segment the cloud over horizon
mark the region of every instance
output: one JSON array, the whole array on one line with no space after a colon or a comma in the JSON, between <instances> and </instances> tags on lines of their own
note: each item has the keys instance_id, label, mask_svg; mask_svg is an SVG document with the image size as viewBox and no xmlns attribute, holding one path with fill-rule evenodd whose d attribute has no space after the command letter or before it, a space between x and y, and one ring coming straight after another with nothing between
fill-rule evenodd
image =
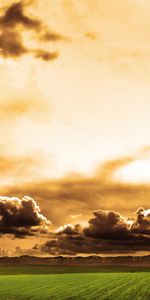
<instances>
[{"instance_id":1,"label":"cloud over horizon","mask_svg":"<svg viewBox=\"0 0 150 300\"><path fill-rule=\"evenodd\" d=\"M141 149L134 155L124 157L120 157L112 160L109 160L97 167L95 173L91 177L87 177L82 174L76 174L76 176L69 175L65 177L56 179L49 179L41 181L36 181L24 183L17 185L2 187L2 193L9 196L14 195L18 197L23 197L24 193L30 195L37 200L45 215L52 220L53 223L56 227L72 221L71 216L74 215L78 215L82 214L83 219L87 221L91 213L96 207L106 211L107 209L116 211L118 210L123 214L130 216L132 215L132 211L136 211L137 207L143 206L143 207L147 208L148 202L150 195L150 188L149 184L141 183L122 182L115 178L116 172L135 161L144 157L149 156L149 147ZM49 212L49 206L51 206L51 210ZM128 200L128 205L125 204Z\"/></svg>"},{"instance_id":2,"label":"cloud over horizon","mask_svg":"<svg viewBox=\"0 0 150 300\"><path fill-rule=\"evenodd\" d=\"M138 251L150 251L150 210L147 206L150 189L149 185L141 184L125 183L114 180L114 175L117 170L121 168L142 156L149 156L149 147L140 150L137 155L129 157L125 157L110 161L106 161L99 169L96 169L95 177L91 178L76 176L72 178L71 175L57 180L51 180L40 182L39 181L29 184L21 184L19 188L14 186L6 187L5 191L5 195L17 195L18 198L8 197L1 197L3 207L5 202L6 216L9 216L10 220L7 226L7 219L1 225L0 229L2 234L9 234L22 238L28 236L45 233L45 238L49 239L43 244L39 244L35 250L43 255L43 253L53 255L68 255L100 253L105 254L114 253L134 253ZM37 200L45 216L41 215L39 208L34 200L28 197L22 198L22 193L27 193ZM11 219L9 215L10 207L16 207L19 203L20 208L17 220L15 216L17 209L13 208L13 218ZM139 206L136 215L131 212L136 209L137 204L146 205L146 209ZM48 231L49 219L53 222L53 232ZM23 226L21 222L22 212L27 216ZM26 211L26 206L31 209L31 215L28 220L28 215ZM66 220L73 220L73 223L62 225ZM90 218L91 212L95 207L102 208L93 211L93 216ZM128 200L129 205L125 210L125 202ZM116 207L121 208L121 214L117 212ZM74 219L70 217L76 215ZM132 199L130 204L129 199ZM78 223L75 222L78 218ZM34 253L33 248L31 253Z\"/></svg>"},{"instance_id":3,"label":"cloud over horizon","mask_svg":"<svg viewBox=\"0 0 150 300\"><path fill-rule=\"evenodd\" d=\"M22 238L28 236L33 236L41 232L42 233L46 233L48 228L48 226L50 223L44 215L42 214L40 209L36 202L31 198L27 196L26 196L21 199L14 197L6 197L0 196L0 235L4 235L7 234Z\"/></svg>"},{"instance_id":4,"label":"cloud over horizon","mask_svg":"<svg viewBox=\"0 0 150 300\"><path fill-rule=\"evenodd\" d=\"M122 216L118 213L114 211L105 211L101 210L93 212L93 218L89 219L87 227L83 227L78 224L74 225L74 226L70 224L62 226L57 232L55 238L53 238L37 248L41 250L41 252L46 253L53 255L66 255L89 254L104 254L133 253L139 251L150 251L150 209L146 210L143 208L139 208L137 212L137 217L133 219L127 218Z\"/></svg>"}]
</instances>

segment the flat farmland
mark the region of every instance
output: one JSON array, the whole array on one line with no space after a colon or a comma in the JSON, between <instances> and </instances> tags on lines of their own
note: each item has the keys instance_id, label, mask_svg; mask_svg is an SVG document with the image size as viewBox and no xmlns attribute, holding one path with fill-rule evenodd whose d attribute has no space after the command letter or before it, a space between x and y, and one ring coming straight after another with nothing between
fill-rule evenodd
<instances>
[{"instance_id":1,"label":"flat farmland","mask_svg":"<svg viewBox=\"0 0 150 300\"><path fill-rule=\"evenodd\" d=\"M144 269L116 268L78 267L65 267L23 266L0 266L0 300L44 300L57 299L55 300L64 299L86 299L93 300L91 299L110 300L150 300L150 273L146 268L145 272Z\"/></svg>"}]
</instances>

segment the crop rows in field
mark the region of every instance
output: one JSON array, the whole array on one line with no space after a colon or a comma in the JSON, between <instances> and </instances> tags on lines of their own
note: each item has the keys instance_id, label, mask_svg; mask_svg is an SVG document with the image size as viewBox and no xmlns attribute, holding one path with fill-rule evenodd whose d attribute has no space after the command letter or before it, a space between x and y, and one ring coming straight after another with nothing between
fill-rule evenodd
<instances>
[{"instance_id":1,"label":"crop rows in field","mask_svg":"<svg viewBox=\"0 0 150 300\"><path fill-rule=\"evenodd\" d=\"M0 276L0 300L47 300L54 299L58 300L65 299L71 300L76 299L85 299L90 300L94 299L107 300L150 300L150 273L146 272L140 273L86 273L64 274L53 274L31 275L10 275Z\"/></svg>"}]
</instances>

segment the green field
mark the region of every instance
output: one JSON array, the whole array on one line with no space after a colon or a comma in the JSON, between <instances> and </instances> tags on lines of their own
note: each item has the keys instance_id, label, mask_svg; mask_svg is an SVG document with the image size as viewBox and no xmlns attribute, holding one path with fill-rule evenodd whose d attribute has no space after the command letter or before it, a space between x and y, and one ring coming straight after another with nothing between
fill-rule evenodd
<instances>
[{"instance_id":1,"label":"green field","mask_svg":"<svg viewBox=\"0 0 150 300\"><path fill-rule=\"evenodd\" d=\"M0 266L0 300L44 300L57 299L55 300L64 299L83 299L118 300L150 300L150 272L146 271L145 273L143 269L120 268L114 269L114 268L80 267L67 267L25 266L18 267L10 266Z\"/></svg>"}]
</instances>

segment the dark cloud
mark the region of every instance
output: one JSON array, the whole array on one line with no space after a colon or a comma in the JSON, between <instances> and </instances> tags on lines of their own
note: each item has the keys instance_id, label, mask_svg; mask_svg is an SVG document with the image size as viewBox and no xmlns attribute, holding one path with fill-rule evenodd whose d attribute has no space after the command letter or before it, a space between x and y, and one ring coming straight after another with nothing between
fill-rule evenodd
<instances>
[{"instance_id":1,"label":"dark cloud","mask_svg":"<svg viewBox=\"0 0 150 300\"><path fill-rule=\"evenodd\" d=\"M0 200L0 233L1 235L8 234L15 235L13 236L20 237L35 235L41 233L47 232L47 228L50 223L42 214L40 209L36 202L31 198L27 196L26 196L21 199L13 197L2 197L1 195Z\"/></svg>"},{"instance_id":2,"label":"dark cloud","mask_svg":"<svg viewBox=\"0 0 150 300\"><path fill-rule=\"evenodd\" d=\"M59 55L57 52L51 52L39 49L35 51L34 51L36 59L37 58L42 59L42 60L47 61L55 60Z\"/></svg>"},{"instance_id":3,"label":"dark cloud","mask_svg":"<svg viewBox=\"0 0 150 300\"><path fill-rule=\"evenodd\" d=\"M66 40L66 38L55 32L53 32L49 30L46 31L40 35L40 40L43 42L55 41Z\"/></svg>"},{"instance_id":4,"label":"dark cloud","mask_svg":"<svg viewBox=\"0 0 150 300\"><path fill-rule=\"evenodd\" d=\"M9 6L6 10L4 14L0 19L0 26L4 28L17 27L15 26L21 25L26 28L37 30L40 30L42 26L42 24L40 20L34 19L25 15L24 10L24 5L22 1L12 4L10 7Z\"/></svg>"},{"instance_id":5,"label":"dark cloud","mask_svg":"<svg viewBox=\"0 0 150 300\"><path fill-rule=\"evenodd\" d=\"M146 234L150 235L150 209L146 210L143 208L139 208L137 212L137 218L136 222L133 223L132 227L132 231L135 233L143 234L148 235Z\"/></svg>"},{"instance_id":6,"label":"dark cloud","mask_svg":"<svg viewBox=\"0 0 150 300\"><path fill-rule=\"evenodd\" d=\"M98 211L94 211L94 218L91 218L89 221L89 226L86 228L84 230L85 235L90 237L99 238L110 238L110 239L115 237L116 240L116 238L120 238L124 235L128 235L129 233L129 227L127 222L120 214L113 211L106 211L100 210Z\"/></svg>"},{"instance_id":7,"label":"dark cloud","mask_svg":"<svg viewBox=\"0 0 150 300\"><path fill-rule=\"evenodd\" d=\"M0 35L0 53L3 57L7 58L8 57L13 57L13 58L21 56L28 52L24 45L23 44L22 38L20 34L19 33L14 31L10 29L6 29L8 30L4 30Z\"/></svg>"},{"instance_id":8,"label":"dark cloud","mask_svg":"<svg viewBox=\"0 0 150 300\"><path fill-rule=\"evenodd\" d=\"M1 189L1 192L8 196L14 195L21 199L24 194L28 194L37 200L43 212L47 219L51 219L55 229L58 228L56 232L48 233L47 237L49 240L44 244L39 246L38 252L56 255L63 254L73 255L79 253L83 254L94 253L126 253L140 251L150 251L150 211L147 207L150 195L150 185L146 185L122 183L114 180L114 175L117 170L131 163L135 160L141 158L141 154L134 157L120 158L112 161L108 161L102 165L93 177L89 178L81 176L69 176L65 178L56 180L39 181L26 184L16 185ZM73 220L78 225L68 224L64 226L58 227L63 224L72 222L71 216L79 214L82 218ZM149 149L140 150L143 156L148 155ZM137 206L142 206L148 209L140 208L135 215L132 212L136 211ZM98 208L91 218L91 212L96 207ZM15 232L16 228L13 228L12 234L19 234ZM28 235L25 227L23 234ZM119 209L121 214L117 212Z\"/></svg>"},{"instance_id":9,"label":"dark cloud","mask_svg":"<svg viewBox=\"0 0 150 300\"><path fill-rule=\"evenodd\" d=\"M141 219L138 218L141 213L149 218L149 210L143 210L138 213L138 217L134 220L122 217L119 213L112 211L94 211L94 217L89 220L89 225L83 229L80 225L66 225L60 228L57 233L55 238L48 241L44 244L39 247L43 253L48 253L54 255L58 255L62 254L64 255L89 254L116 253L127 253L139 251L150 251L150 233L147 229L147 226L150 226L149 220L142 221L142 226L143 230L135 231L135 225L141 227Z\"/></svg>"},{"instance_id":10,"label":"dark cloud","mask_svg":"<svg viewBox=\"0 0 150 300\"><path fill-rule=\"evenodd\" d=\"M30 30L34 32L38 40L42 42L49 42L49 41L53 42L64 39L62 36L57 33L50 30L44 23L44 22L36 18L26 15L25 10L25 3L22 1L14 3L5 9L4 10L3 14L0 18L0 54L5 58L9 57L14 58L20 57L25 54L31 54L35 53L34 57L42 59L45 61L49 61L57 58L56 52L52 53L48 51L44 50L34 49L30 49L24 45L23 37L22 36L22 32Z\"/></svg>"},{"instance_id":11,"label":"dark cloud","mask_svg":"<svg viewBox=\"0 0 150 300\"><path fill-rule=\"evenodd\" d=\"M84 234L87 236L100 239L104 238L105 239L117 239L121 240L127 238L135 238L140 235L138 234L144 235L148 235L150 239L150 209L145 210L144 208L139 208L136 214L136 217L131 219L132 218L127 218L122 216L118 213L113 211L105 211L101 210L93 212L94 216L93 218L89 219L88 223L89 223L88 227L84 228Z\"/></svg>"}]
</instances>

